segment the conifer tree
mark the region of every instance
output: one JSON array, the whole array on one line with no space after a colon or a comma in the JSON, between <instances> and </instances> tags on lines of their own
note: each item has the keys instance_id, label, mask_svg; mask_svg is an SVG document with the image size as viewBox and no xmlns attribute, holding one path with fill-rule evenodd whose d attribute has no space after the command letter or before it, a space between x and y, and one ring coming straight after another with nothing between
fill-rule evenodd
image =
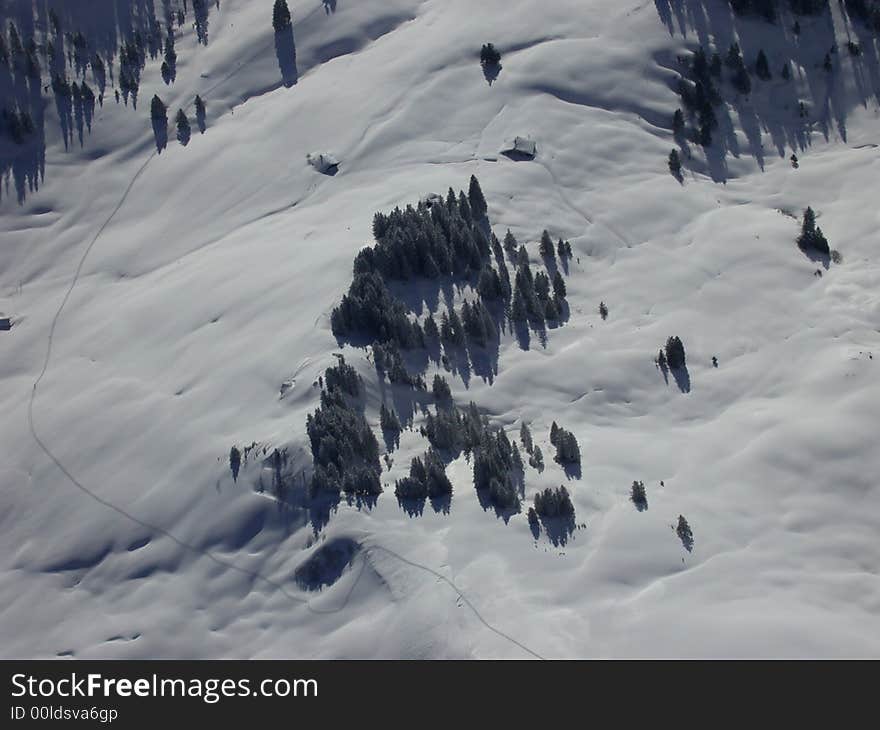
<instances>
[{"instance_id":1,"label":"conifer tree","mask_svg":"<svg viewBox=\"0 0 880 730\"><path fill-rule=\"evenodd\" d=\"M151 102L151 118L156 121L167 121L167 108L158 95L154 95Z\"/></svg>"},{"instance_id":2,"label":"conifer tree","mask_svg":"<svg viewBox=\"0 0 880 730\"><path fill-rule=\"evenodd\" d=\"M275 0L273 11L273 27L276 33L288 28L291 24L291 15L286 0Z\"/></svg>"},{"instance_id":3,"label":"conifer tree","mask_svg":"<svg viewBox=\"0 0 880 730\"><path fill-rule=\"evenodd\" d=\"M758 54L756 62L755 72L758 77L763 80L768 80L772 77L769 67L768 59L762 48Z\"/></svg>"},{"instance_id":4,"label":"conifer tree","mask_svg":"<svg viewBox=\"0 0 880 730\"><path fill-rule=\"evenodd\" d=\"M565 298L567 294L566 287L561 273L557 270L554 274L553 281L553 289L555 297L560 300Z\"/></svg>"},{"instance_id":5,"label":"conifer tree","mask_svg":"<svg viewBox=\"0 0 880 730\"><path fill-rule=\"evenodd\" d=\"M474 220L480 220L487 214L487 205L478 180L475 175L471 175L468 194L468 199Z\"/></svg>"},{"instance_id":6,"label":"conifer tree","mask_svg":"<svg viewBox=\"0 0 880 730\"><path fill-rule=\"evenodd\" d=\"M542 232L539 250L541 255L542 256L548 258L555 258L554 246L549 233L546 229Z\"/></svg>"},{"instance_id":7,"label":"conifer tree","mask_svg":"<svg viewBox=\"0 0 880 730\"><path fill-rule=\"evenodd\" d=\"M681 177L681 161L677 149L672 149L669 155L668 162L670 172L675 178L680 179Z\"/></svg>"},{"instance_id":8,"label":"conifer tree","mask_svg":"<svg viewBox=\"0 0 880 730\"><path fill-rule=\"evenodd\" d=\"M176 119L177 133L177 137L180 142L185 145L189 140L191 132L191 129L189 121L183 109L180 109L177 114Z\"/></svg>"},{"instance_id":9,"label":"conifer tree","mask_svg":"<svg viewBox=\"0 0 880 730\"><path fill-rule=\"evenodd\" d=\"M533 452L534 448L531 432L525 421L523 421L520 430L520 439L527 453L531 454Z\"/></svg>"},{"instance_id":10,"label":"conifer tree","mask_svg":"<svg viewBox=\"0 0 880 730\"><path fill-rule=\"evenodd\" d=\"M504 238L503 246L505 251L509 254L513 256L516 252L519 244L509 228L508 228Z\"/></svg>"},{"instance_id":11,"label":"conifer tree","mask_svg":"<svg viewBox=\"0 0 880 730\"><path fill-rule=\"evenodd\" d=\"M230 451L229 462L231 472L235 481L237 481L237 477L239 473L241 462L241 452L236 446L232 446Z\"/></svg>"}]
</instances>

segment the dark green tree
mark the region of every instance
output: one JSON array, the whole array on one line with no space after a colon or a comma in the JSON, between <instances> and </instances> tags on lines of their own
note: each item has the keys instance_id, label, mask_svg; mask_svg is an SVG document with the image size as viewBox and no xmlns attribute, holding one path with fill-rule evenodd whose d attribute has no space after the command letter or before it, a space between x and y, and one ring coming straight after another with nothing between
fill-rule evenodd
<instances>
[{"instance_id":1,"label":"dark green tree","mask_svg":"<svg viewBox=\"0 0 880 730\"><path fill-rule=\"evenodd\" d=\"M487 205L478 180L473 174L470 179L468 198L472 214L475 220L480 220L487 214Z\"/></svg>"},{"instance_id":2,"label":"dark green tree","mask_svg":"<svg viewBox=\"0 0 880 730\"><path fill-rule=\"evenodd\" d=\"M275 0L273 11L273 28L275 32L279 32L287 28L291 25L291 15L286 0Z\"/></svg>"}]
</instances>

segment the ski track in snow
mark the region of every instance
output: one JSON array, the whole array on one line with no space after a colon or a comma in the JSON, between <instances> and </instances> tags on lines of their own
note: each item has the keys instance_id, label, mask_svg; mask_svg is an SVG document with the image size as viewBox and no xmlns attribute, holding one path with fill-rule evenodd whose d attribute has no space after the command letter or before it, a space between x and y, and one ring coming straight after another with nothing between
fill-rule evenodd
<instances>
[{"instance_id":1,"label":"ski track in snow","mask_svg":"<svg viewBox=\"0 0 880 730\"><path fill-rule=\"evenodd\" d=\"M314 608L308 600L290 593L283 584L259 572L245 568L224 560L211 553L187 542L161 526L144 521L117 504L101 497L76 478L39 435L34 419L34 406L40 384L47 373L50 364L54 339L58 323L69 299L79 280L86 260L106 229L123 207L142 174L159 153L155 150L147 158L130 181L118 203L96 233L83 253L64 296L53 318L46 340L46 351L41 371L33 384L28 402L28 420L30 433L39 448L55 465L71 484L93 500L139 526L162 535L187 551L206 557L219 566L262 581L296 603L303 605L310 612L316 614L330 614L339 612L345 609L364 572L367 558L362 558L359 572L340 605L331 609ZM465 594L453 581L428 566L412 561L381 545L374 545L370 549L382 551L401 562L435 577L450 587L466 604L484 627L501 638L515 645L534 658L543 659L541 655L489 623ZM206 96L221 85L232 79L246 64L246 60L235 70L204 92ZM260 217L264 218L296 206L297 201ZM258 57L272 46L271 42L255 53L251 60Z\"/></svg>"}]
</instances>

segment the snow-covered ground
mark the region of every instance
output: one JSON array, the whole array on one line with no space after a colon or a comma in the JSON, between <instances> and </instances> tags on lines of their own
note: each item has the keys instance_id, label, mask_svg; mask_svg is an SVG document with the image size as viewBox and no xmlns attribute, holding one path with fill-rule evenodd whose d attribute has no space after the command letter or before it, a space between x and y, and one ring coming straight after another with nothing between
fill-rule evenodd
<instances>
[{"instance_id":1,"label":"snow-covered ground","mask_svg":"<svg viewBox=\"0 0 880 730\"><path fill-rule=\"evenodd\" d=\"M801 36L756 20L732 20L723 0L619 3L615 0L313 0L292 2L298 79L283 84L272 33L270 0L224 0L211 10L209 44L200 46L191 28L177 38L177 81L166 87L154 60L144 70L137 111L106 98L84 139L65 148L48 93L45 180L20 203L10 180L0 196L0 308L16 321L0 338L0 652L4 657L366 657L847 656L880 655L880 448L880 268L874 183L880 168L877 47L864 35L861 57L846 53L846 39L863 33L833 5L833 18L803 19ZM457 401L474 400L515 439L525 419L546 456L543 474L526 466L526 495L565 483L573 495L579 527L564 547L532 537L524 512L506 522L480 507L464 457L448 467L455 489L449 513L410 517L397 505L392 486L426 442L407 431L372 510L342 504L316 539L306 515L258 489L261 467L252 457L234 483L227 462L231 444L285 448L304 467L310 464L304 421L317 404L316 381L338 351L328 314L348 287L353 256L371 237L372 214L466 185L477 174L498 236L509 227L534 255L542 228L571 241L575 255L567 281L572 318L526 349L505 334L493 380L449 378ZM764 47L775 75L740 102L725 82L728 110L709 156L691 142L682 185L667 168L679 60L700 43L725 51L736 34L748 62ZM200 93L207 104L208 131L156 154L148 102L157 91L173 114ZM331 587L307 593L293 574L322 545L357 545L352 563ZM825 269L795 247L800 215L808 204L842 262ZM577 435L583 456L583 477L569 480L552 458L548 429L553 419ZM669 335L680 335L687 350L690 385L666 382L652 360ZM380 390L366 350L344 350L366 381L369 419L377 425ZM479 48L489 40L501 49L503 69L490 86L478 62ZM535 161L513 161L498 152L517 134L538 142ZM316 151L341 161L337 175L323 175L306 161ZM682 513L693 528L695 548L687 553L672 528ZM639 513L628 498L633 479L645 481L649 509ZM831 74L820 68L831 38L840 45ZM786 58L798 61L788 85L777 72ZM3 21L31 0L0 4ZM798 117L797 100L809 103L810 119Z\"/></svg>"}]
</instances>

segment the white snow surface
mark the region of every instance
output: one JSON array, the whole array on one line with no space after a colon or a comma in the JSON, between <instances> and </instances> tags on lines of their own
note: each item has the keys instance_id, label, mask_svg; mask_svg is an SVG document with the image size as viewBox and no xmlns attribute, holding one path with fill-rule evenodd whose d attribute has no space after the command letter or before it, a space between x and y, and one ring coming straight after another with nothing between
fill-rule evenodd
<instances>
[{"instance_id":1,"label":"white snow surface","mask_svg":"<svg viewBox=\"0 0 880 730\"><path fill-rule=\"evenodd\" d=\"M776 72L789 51L772 44L779 28L739 18L721 34L727 4L601 0L338 0L332 13L316 0L292 2L299 79L283 86L273 45L270 0L225 0L212 14L210 44L201 48L190 30L177 40L177 81L166 87L155 61L146 66L137 113L106 100L83 143L64 149L50 103L45 183L20 204L5 182L0 205L0 307L16 321L0 338L0 653L3 657L174 658L794 657L880 656L880 448L880 274L875 185L880 166L874 50L852 58L841 48L854 29L832 2L839 51L830 88L821 74L823 19L804 20L793 81L786 87ZM371 240L372 215L466 183L478 175L498 237L509 227L534 257L542 228L571 241L570 320L524 350L505 333L494 380L450 378L456 400L473 400L514 438L527 420L548 464L542 474L526 466L527 504L538 489L567 484L582 526L564 548L531 537L524 510L507 523L480 507L464 456L448 468L455 487L450 513L411 518L397 505L392 485L427 444L407 431L372 510L342 504L317 539L303 516L257 488L261 465L251 457L234 484L227 463L231 444L285 447L305 468L310 462L304 422L319 400L314 383L341 350L366 380L369 419L377 426L381 391L366 350L336 345L328 314L349 287L353 256ZM764 46L776 76L730 113L726 170L694 144L681 185L667 171L678 56L708 41L723 51L736 31L747 59ZM155 155L147 101L158 90L172 112L201 93L208 107L208 132ZM346 539L361 547L338 581L319 592L303 591L293 573L322 544ZM823 273L795 245L801 212L809 204L841 261ZM690 392L665 381L651 359L673 333L682 337L688 354ZM553 461L548 432L552 420L577 434L584 475L570 481ZM782 104L792 94L812 105L798 170L789 163L798 114ZM497 150L525 129L541 150L535 161L510 161ZM306 153L330 148L346 165L332 178L307 165ZM477 58L487 40L503 52L501 73L489 86ZM686 553L672 528L682 513L694 531L694 551ZM632 480L644 480L650 508L639 513L628 498Z\"/></svg>"}]
</instances>

